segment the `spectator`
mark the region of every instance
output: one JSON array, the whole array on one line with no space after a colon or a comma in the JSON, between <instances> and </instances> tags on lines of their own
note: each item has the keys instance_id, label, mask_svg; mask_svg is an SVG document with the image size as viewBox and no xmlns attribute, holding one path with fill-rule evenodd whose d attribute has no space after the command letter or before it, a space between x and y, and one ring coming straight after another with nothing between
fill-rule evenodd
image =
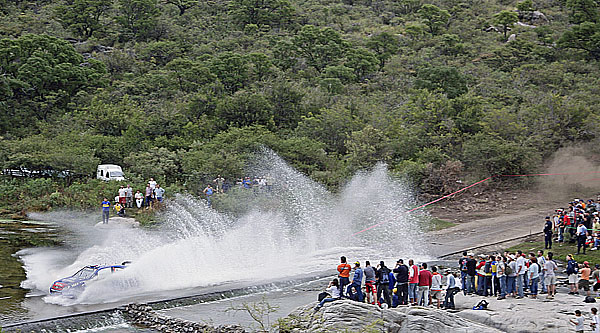
<instances>
[{"instance_id":1,"label":"spectator","mask_svg":"<svg viewBox=\"0 0 600 333\"><path fill-rule=\"evenodd\" d=\"M545 284L547 285L548 291L547 299L553 299L556 291L556 281L557 283L556 272L558 267L553 260L553 252L548 252L546 260L544 265L545 279Z\"/></svg>"},{"instance_id":2,"label":"spectator","mask_svg":"<svg viewBox=\"0 0 600 333\"><path fill-rule=\"evenodd\" d=\"M597 313L598 312L596 308L594 306L592 309L591 307L592 319L592 323L590 324L592 329L593 333L600 333L600 319Z\"/></svg>"},{"instance_id":3,"label":"spectator","mask_svg":"<svg viewBox=\"0 0 600 333\"><path fill-rule=\"evenodd\" d=\"M120 189L118 190L119 198L118 202L123 206L125 206L127 201L127 190L124 186L120 186Z\"/></svg>"},{"instance_id":4,"label":"spectator","mask_svg":"<svg viewBox=\"0 0 600 333\"><path fill-rule=\"evenodd\" d=\"M135 198L137 207L139 209L142 207L144 199L144 196L138 189L135 194Z\"/></svg>"},{"instance_id":5,"label":"spectator","mask_svg":"<svg viewBox=\"0 0 600 333\"><path fill-rule=\"evenodd\" d=\"M540 268L539 276L539 280L541 287L541 293L545 294L546 292L547 294L547 289L545 279L545 271L544 269L546 260L543 255L543 250L538 250L537 257L537 262L541 269Z\"/></svg>"},{"instance_id":6,"label":"spectator","mask_svg":"<svg viewBox=\"0 0 600 333\"><path fill-rule=\"evenodd\" d=\"M408 305L409 297L409 268L403 263L403 259L399 259L396 264L396 266L393 271L396 275L396 293L398 297L400 305Z\"/></svg>"},{"instance_id":7,"label":"spectator","mask_svg":"<svg viewBox=\"0 0 600 333\"><path fill-rule=\"evenodd\" d=\"M583 248L583 254L585 254L585 244L587 236L587 229L582 222L579 222L577 229L577 254L580 254L580 249Z\"/></svg>"},{"instance_id":8,"label":"spectator","mask_svg":"<svg viewBox=\"0 0 600 333\"><path fill-rule=\"evenodd\" d=\"M133 190L129 184L128 183L126 190L126 207L129 208L133 208Z\"/></svg>"},{"instance_id":9,"label":"spectator","mask_svg":"<svg viewBox=\"0 0 600 333\"><path fill-rule=\"evenodd\" d=\"M552 232L553 226L549 216L548 215L545 219L544 229L543 230L545 237L545 249L551 249L552 243Z\"/></svg>"},{"instance_id":10,"label":"spectator","mask_svg":"<svg viewBox=\"0 0 600 333\"><path fill-rule=\"evenodd\" d=\"M375 269L371 266L370 261L366 261L364 270L363 270L365 278L365 290L367 303L371 304L375 304L377 300L376 275Z\"/></svg>"},{"instance_id":11,"label":"spectator","mask_svg":"<svg viewBox=\"0 0 600 333\"><path fill-rule=\"evenodd\" d=\"M596 292L596 297L600 296L600 293L599 295L598 291L600 288L600 264L596 264L594 269L590 278L590 283L594 284L593 285L593 291Z\"/></svg>"},{"instance_id":12,"label":"spectator","mask_svg":"<svg viewBox=\"0 0 600 333\"><path fill-rule=\"evenodd\" d=\"M570 285L570 290L569 294L577 294L577 286L576 288L577 280L578 266L576 262L573 258L573 255L569 254L566 258L567 262L567 267L566 272L568 277L568 281Z\"/></svg>"},{"instance_id":13,"label":"spectator","mask_svg":"<svg viewBox=\"0 0 600 333\"><path fill-rule=\"evenodd\" d=\"M499 282L499 294L500 294L497 299L502 300L506 298L507 284L507 280L506 282L507 277L505 271L506 273L506 258L504 257L498 256L496 259L496 275Z\"/></svg>"},{"instance_id":14,"label":"spectator","mask_svg":"<svg viewBox=\"0 0 600 333\"><path fill-rule=\"evenodd\" d=\"M587 261L584 261L582 269L580 271L580 277L578 283L578 289L582 289L586 292L586 296L590 296L590 282L591 270Z\"/></svg>"},{"instance_id":15,"label":"spectator","mask_svg":"<svg viewBox=\"0 0 600 333\"><path fill-rule=\"evenodd\" d=\"M114 206L114 208L117 214L117 216L124 217L125 215L125 208L120 204L122 203L117 202Z\"/></svg>"},{"instance_id":16,"label":"spectator","mask_svg":"<svg viewBox=\"0 0 600 333\"><path fill-rule=\"evenodd\" d=\"M444 303L444 308L447 309L455 309L454 296L454 294L458 293L460 290L460 288L456 286L456 280L454 275L450 270L446 270L446 285L447 285L445 298Z\"/></svg>"},{"instance_id":17,"label":"spectator","mask_svg":"<svg viewBox=\"0 0 600 333\"><path fill-rule=\"evenodd\" d=\"M217 175L217 179L216 177L213 181L215 183L216 187L216 192L219 193L223 193L223 185L225 180L221 175Z\"/></svg>"},{"instance_id":18,"label":"spectator","mask_svg":"<svg viewBox=\"0 0 600 333\"><path fill-rule=\"evenodd\" d=\"M530 297L533 299L537 298L538 288L539 276L540 268L537 262L537 258L536 257L532 257L530 266L528 272L530 287Z\"/></svg>"},{"instance_id":19,"label":"spectator","mask_svg":"<svg viewBox=\"0 0 600 333\"><path fill-rule=\"evenodd\" d=\"M385 265L384 261L380 261L377 271L377 279L378 285L377 296L377 300L379 301L383 292L383 297L388 307L391 308L392 304L391 305L390 287L389 289L390 281L390 274L391 272L389 268ZM393 279L393 274L392 277ZM393 283L392 286L393 288Z\"/></svg>"},{"instance_id":20,"label":"spectator","mask_svg":"<svg viewBox=\"0 0 600 333\"><path fill-rule=\"evenodd\" d=\"M578 333L583 333L584 331L584 319L581 315L581 311L579 310L575 310L575 319L570 319L570 322L575 325L575 331Z\"/></svg>"},{"instance_id":21,"label":"spectator","mask_svg":"<svg viewBox=\"0 0 600 333\"><path fill-rule=\"evenodd\" d=\"M102 223L104 224L108 224L109 217L110 213L110 207L111 205L109 200L105 197L102 202L101 204L102 208Z\"/></svg>"},{"instance_id":22,"label":"spectator","mask_svg":"<svg viewBox=\"0 0 600 333\"><path fill-rule=\"evenodd\" d=\"M464 295L466 295L468 290L467 289L467 283L466 283L468 275L467 270L468 272L467 266L468 258L468 254L466 251L462 253L463 257L459 259L459 267L461 274L461 281Z\"/></svg>"},{"instance_id":23,"label":"spectator","mask_svg":"<svg viewBox=\"0 0 600 333\"><path fill-rule=\"evenodd\" d=\"M355 270L353 278L350 284L347 289L348 297L359 302L363 302L364 298L362 291L362 287L363 271L360 266L359 261L355 262L354 270Z\"/></svg>"},{"instance_id":24,"label":"spectator","mask_svg":"<svg viewBox=\"0 0 600 333\"><path fill-rule=\"evenodd\" d=\"M409 297L411 305L417 305L417 298L419 279L419 270L418 266L415 265L413 259L409 259Z\"/></svg>"},{"instance_id":25,"label":"spectator","mask_svg":"<svg viewBox=\"0 0 600 333\"><path fill-rule=\"evenodd\" d=\"M469 252L468 256L467 267L467 276L468 294L471 294L475 292L475 282L476 270L477 262L474 258L474 254Z\"/></svg>"},{"instance_id":26,"label":"spectator","mask_svg":"<svg viewBox=\"0 0 600 333\"><path fill-rule=\"evenodd\" d=\"M437 302L437 308L439 309L441 305L442 280L442 279L441 275L437 272L437 267L433 265L432 270L431 295L432 300L436 300Z\"/></svg>"},{"instance_id":27,"label":"spectator","mask_svg":"<svg viewBox=\"0 0 600 333\"><path fill-rule=\"evenodd\" d=\"M517 269L516 258L514 254L510 254L508 258L508 264L506 269L507 279L507 290L506 294L511 296L516 297L516 287Z\"/></svg>"},{"instance_id":28,"label":"spectator","mask_svg":"<svg viewBox=\"0 0 600 333\"><path fill-rule=\"evenodd\" d=\"M149 182L145 190L145 204L147 210L151 205L153 189L151 187Z\"/></svg>"},{"instance_id":29,"label":"spectator","mask_svg":"<svg viewBox=\"0 0 600 333\"><path fill-rule=\"evenodd\" d=\"M516 274L517 272L516 280L517 290L518 296L514 298L520 299L524 297L525 273L526 275L527 268L525 264L525 259L523 256L521 251L518 251L517 256L518 254L516 261Z\"/></svg>"},{"instance_id":30,"label":"spectator","mask_svg":"<svg viewBox=\"0 0 600 333\"><path fill-rule=\"evenodd\" d=\"M319 310L326 302L332 302L340 299L340 292L338 279L334 278L329 284L327 290L326 288L326 292L331 296L321 300L319 304L316 306L315 311Z\"/></svg>"},{"instance_id":31,"label":"spectator","mask_svg":"<svg viewBox=\"0 0 600 333\"><path fill-rule=\"evenodd\" d=\"M211 196L212 196L214 192L212 187L209 183L206 188L203 191L204 195L205 193L206 199L207 201L209 206L211 206Z\"/></svg>"},{"instance_id":32,"label":"spectator","mask_svg":"<svg viewBox=\"0 0 600 333\"><path fill-rule=\"evenodd\" d=\"M477 268L477 291L476 293L481 296L484 296L485 286L486 286L485 275L485 266L486 262L485 259L485 255L481 254L479 256L479 261L476 268Z\"/></svg>"},{"instance_id":33,"label":"spectator","mask_svg":"<svg viewBox=\"0 0 600 333\"><path fill-rule=\"evenodd\" d=\"M347 260L345 256L341 256L340 260L341 262L337 267L338 273L340 292L341 297L343 297L346 286L349 284L349 276L351 269L351 265L347 264Z\"/></svg>"},{"instance_id":34,"label":"spectator","mask_svg":"<svg viewBox=\"0 0 600 333\"><path fill-rule=\"evenodd\" d=\"M162 202L165 191L163 188L161 188L159 184L156 184L156 186L154 190L154 194L158 202Z\"/></svg>"},{"instance_id":35,"label":"spectator","mask_svg":"<svg viewBox=\"0 0 600 333\"><path fill-rule=\"evenodd\" d=\"M153 179L155 178L150 178L149 182L148 183L150 186L152 190L154 190L156 186L157 182Z\"/></svg>"},{"instance_id":36,"label":"spectator","mask_svg":"<svg viewBox=\"0 0 600 333\"><path fill-rule=\"evenodd\" d=\"M430 301L430 291L432 284L432 274L427 268L427 264L423 262L421 269L418 274L418 286L417 305L429 306Z\"/></svg>"}]
</instances>

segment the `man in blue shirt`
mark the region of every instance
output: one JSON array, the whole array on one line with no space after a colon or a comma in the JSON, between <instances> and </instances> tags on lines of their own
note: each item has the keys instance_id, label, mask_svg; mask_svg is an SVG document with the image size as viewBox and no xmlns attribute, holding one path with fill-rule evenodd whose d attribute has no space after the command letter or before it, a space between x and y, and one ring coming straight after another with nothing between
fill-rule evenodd
<instances>
[{"instance_id":1,"label":"man in blue shirt","mask_svg":"<svg viewBox=\"0 0 600 333\"><path fill-rule=\"evenodd\" d=\"M360 267L360 264L357 260L354 267L355 270L352 282L347 289L347 293L348 297L359 302L363 302L364 297L362 291L362 287L363 271ZM356 293L356 296L353 291L353 289Z\"/></svg>"},{"instance_id":2,"label":"man in blue shirt","mask_svg":"<svg viewBox=\"0 0 600 333\"><path fill-rule=\"evenodd\" d=\"M101 205L102 205L102 220L103 224L107 224L108 222L110 211L110 207L111 205L107 198L104 198Z\"/></svg>"}]
</instances>

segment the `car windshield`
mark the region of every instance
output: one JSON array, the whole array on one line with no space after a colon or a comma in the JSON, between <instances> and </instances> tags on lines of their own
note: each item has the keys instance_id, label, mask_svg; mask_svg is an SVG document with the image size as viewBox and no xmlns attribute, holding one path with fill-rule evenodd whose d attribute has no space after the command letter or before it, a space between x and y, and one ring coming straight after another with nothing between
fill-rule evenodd
<instances>
[{"instance_id":1,"label":"car windshield","mask_svg":"<svg viewBox=\"0 0 600 333\"><path fill-rule=\"evenodd\" d=\"M91 278L94 274L96 270L92 268L88 267L85 267L73 275L74 278L81 279L87 279Z\"/></svg>"},{"instance_id":2,"label":"car windshield","mask_svg":"<svg viewBox=\"0 0 600 333\"><path fill-rule=\"evenodd\" d=\"M111 171L110 174L111 177L121 177L123 176L123 172L119 171Z\"/></svg>"}]
</instances>

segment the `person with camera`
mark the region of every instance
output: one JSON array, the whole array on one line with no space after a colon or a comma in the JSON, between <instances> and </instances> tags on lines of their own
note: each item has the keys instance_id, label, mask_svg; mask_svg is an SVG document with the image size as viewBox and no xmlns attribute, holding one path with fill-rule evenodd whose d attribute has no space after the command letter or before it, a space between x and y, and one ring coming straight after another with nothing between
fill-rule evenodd
<instances>
[{"instance_id":1,"label":"person with camera","mask_svg":"<svg viewBox=\"0 0 600 333\"><path fill-rule=\"evenodd\" d=\"M319 310L326 302L332 302L340 299L340 295L339 282L337 278L334 278L328 285L325 292L321 293L319 296L320 303L315 307L315 311Z\"/></svg>"}]
</instances>

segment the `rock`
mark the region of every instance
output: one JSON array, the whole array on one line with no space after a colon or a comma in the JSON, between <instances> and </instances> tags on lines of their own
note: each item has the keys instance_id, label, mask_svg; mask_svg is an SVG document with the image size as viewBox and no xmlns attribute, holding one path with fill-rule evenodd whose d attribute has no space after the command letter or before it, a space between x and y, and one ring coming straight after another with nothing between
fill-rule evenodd
<instances>
[{"instance_id":1,"label":"rock","mask_svg":"<svg viewBox=\"0 0 600 333\"><path fill-rule=\"evenodd\" d=\"M536 28L537 26L524 23L519 21L518 23L517 21L517 25L524 27L532 28Z\"/></svg>"},{"instance_id":2,"label":"rock","mask_svg":"<svg viewBox=\"0 0 600 333\"><path fill-rule=\"evenodd\" d=\"M347 332L370 331L397 332L498 332L500 331L465 319L453 314L437 309L418 307L408 307L404 306L390 309L384 309L368 304L355 302L348 300L342 300L324 304L326 305L318 311L313 310L317 303L310 304L296 309L283 320L288 320L291 327L290 332Z\"/></svg>"},{"instance_id":3,"label":"rock","mask_svg":"<svg viewBox=\"0 0 600 333\"><path fill-rule=\"evenodd\" d=\"M507 42L512 42L516 40L516 34L511 34L508 38Z\"/></svg>"},{"instance_id":4,"label":"rock","mask_svg":"<svg viewBox=\"0 0 600 333\"><path fill-rule=\"evenodd\" d=\"M499 34L500 30L493 26L489 26L489 27L483 29L483 31L488 32L498 32Z\"/></svg>"},{"instance_id":5,"label":"rock","mask_svg":"<svg viewBox=\"0 0 600 333\"><path fill-rule=\"evenodd\" d=\"M531 21L534 22L549 22L548 18L542 12L538 11L533 11L531 15L532 16Z\"/></svg>"}]
</instances>

